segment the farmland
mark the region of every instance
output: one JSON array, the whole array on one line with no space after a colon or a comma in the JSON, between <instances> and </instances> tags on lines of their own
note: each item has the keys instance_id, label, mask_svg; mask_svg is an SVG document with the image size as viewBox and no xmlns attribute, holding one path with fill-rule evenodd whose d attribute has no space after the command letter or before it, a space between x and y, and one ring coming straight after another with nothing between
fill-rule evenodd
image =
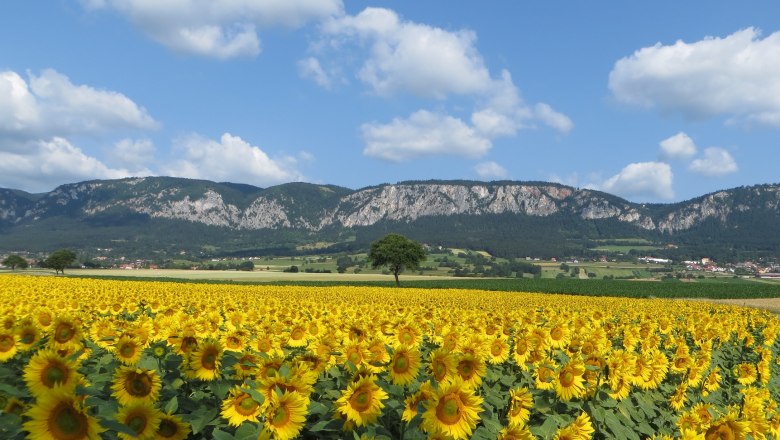
<instances>
[{"instance_id":1,"label":"farmland","mask_svg":"<svg viewBox=\"0 0 780 440\"><path fill-rule=\"evenodd\" d=\"M322 286L241 285L6 275L0 288L4 327L0 332L0 393L5 403L0 429L3 438L97 438L101 430L110 438L277 438L453 438L457 439L568 438L645 438L657 435L690 438L718 433L776 437L780 432L780 417L776 403L780 398L780 321L767 311L681 300L580 296L501 291L496 279L496 290L452 289L428 287ZM625 282L640 287L668 284ZM566 280L586 285L592 281Z\"/></svg>"}]
</instances>

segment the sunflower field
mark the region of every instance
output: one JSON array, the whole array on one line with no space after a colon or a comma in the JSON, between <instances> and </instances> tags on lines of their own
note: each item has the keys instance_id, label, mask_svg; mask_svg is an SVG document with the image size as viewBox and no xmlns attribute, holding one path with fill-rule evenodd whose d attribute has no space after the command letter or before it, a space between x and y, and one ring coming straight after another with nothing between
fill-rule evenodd
<instances>
[{"instance_id":1,"label":"sunflower field","mask_svg":"<svg viewBox=\"0 0 780 440\"><path fill-rule=\"evenodd\" d=\"M570 296L514 292L364 287L251 286L101 280L7 275L0 278L0 438L5 439L335 439L747 439L780 438L780 320L771 313L753 309L676 300Z\"/></svg>"}]
</instances>

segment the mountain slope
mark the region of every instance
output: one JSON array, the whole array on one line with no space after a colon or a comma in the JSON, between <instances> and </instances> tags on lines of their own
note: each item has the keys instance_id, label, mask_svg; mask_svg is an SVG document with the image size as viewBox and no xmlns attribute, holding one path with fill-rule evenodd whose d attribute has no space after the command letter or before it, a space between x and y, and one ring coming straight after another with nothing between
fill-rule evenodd
<instances>
[{"instance_id":1,"label":"mountain slope","mask_svg":"<svg viewBox=\"0 0 780 440\"><path fill-rule=\"evenodd\" d=\"M39 198L17 191L0 189L0 250L27 246L34 249L50 249L66 243L73 247L129 247L128 242L145 249L164 248L175 245L189 249L218 249L218 253L292 247L300 244L323 241L340 244L344 247L361 247L386 230L403 231L431 244L468 243L501 249L500 253L538 254L545 243L556 252L583 252L587 240L636 236L656 241L683 242L690 246L706 245L739 246L747 250L776 251L780 241L776 225L780 223L780 185L762 185L725 190L675 204L636 204L606 193L544 182L415 181L381 185L354 190L331 185L292 183L263 189L247 185L165 177L149 177L85 182L63 185ZM67 231L69 240L56 238Z\"/></svg>"}]
</instances>

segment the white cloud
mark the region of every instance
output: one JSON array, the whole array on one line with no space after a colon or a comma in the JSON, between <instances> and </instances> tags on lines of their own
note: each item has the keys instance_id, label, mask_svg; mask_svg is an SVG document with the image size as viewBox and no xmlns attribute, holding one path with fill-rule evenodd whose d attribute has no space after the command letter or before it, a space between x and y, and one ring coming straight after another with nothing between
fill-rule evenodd
<instances>
[{"instance_id":1,"label":"white cloud","mask_svg":"<svg viewBox=\"0 0 780 440\"><path fill-rule=\"evenodd\" d=\"M661 158L669 160L685 160L689 159L696 154L697 148L693 140L687 135L683 131L660 142L661 154Z\"/></svg>"},{"instance_id":2,"label":"white cloud","mask_svg":"<svg viewBox=\"0 0 780 440\"><path fill-rule=\"evenodd\" d=\"M260 42L256 30L277 26L297 28L312 20L316 20L342 13L342 0L182 0L168 1L146 0L82 0L82 4L89 10L111 8L123 14L151 38L176 51L223 59L244 56L257 56L260 52Z\"/></svg>"},{"instance_id":3,"label":"white cloud","mask_svg":"<svg viewBox=\"0 0 780 440\"><path fill-rule=\"evenodd\" d=\"M358 73L358 77L380 95L389 96L399 91L410 92L418 96L440 99L444 99L450 94L469 94L485 92L491 83L490 74L475 46L476 36L474 32L466 30L452 32L422 24L401 20L394 11L382 8L367 8L357 15L334 18L322 27L327 34L349 38L357 38L371 43L371 54Z\"/></svg>"},{"instance_id":4,"label":"white cloud","mask_svg":"<svg viewBox=\"0 0 780 440\"><path fill-rule=\"evenodd\" d=\"M435 113L425 110L419 110L406 119L396 118L388 124L363 124L362 129L362 135L366 145L363 154L377 158L397 162L428 155L449 154L470 157L481 157L492 147L490 140L482 136L461 120L445 114Z\"/></svg>"},{"instance_id":5,"label":"white cloud","mask_svg":"<svg viewBox=\"0 0 780 440\"><path fill-rule=\"evenodd\" d=\"M117 92L97 89L89 86L73 84L67 77L51 69L45 69L38 76L30 74L29 83L14 71L0 72L0 135L16 138L33 139L47 139L53 136L64 136L72 134L95 134L121 129L155 129L158 124L144 109L122 94Z\"/></svg>"},{"instance_id":6,"label":"white cloud","mask_svg":"<svg viewBox=\"0 0 780 440\"><path fill-rule=\"evenodd\" d=\"M56 137L46 141L37 141L29 142L24 152L14 152L0 151L0 186L21 189L34 192L47 191L65 182L73 182L94 179L110 179L126 177L131 174L128 170L111 168L95 158L89 156L63 138ZM148 170L132 173L136 175L145 175L149 174Z\"/></svg>"},{"instance_id":7,"label":"white cloud","mask_svg":"<svg viewBox=\"0 0 780 440\"><path fill-rule=\"evenodd\" d=\"M161 169L165 174L174 176L222 181L240 182L258 185L268 185L304 179L300 172L295 169L298 159L288 156L277 159L270 158L261 148L252 145L237 136L226 133L217 141L194 135L177 141L174 148L184 157Z\"/></svg>"},{"instance_id":8,"label":"white cloud","mask_svg":"<svg viewBox=\"0 0 780 440\"><path fill-rule=\"evenodd\" d=\"M478 163L474 168L474 169L478 176L483 179L502 179L507 177L507 170L503 167L497 163L493 161Z\"/></svg>"},{"instance_id":9,"label":"white cloud","mask_svg":"<svg viewBox=\"0 0 780 440\"><path fill-rule=\"evenodd\" d=\"M131 169L141 169L154 162L154 158L156 150L153 142L149 139L133 139L125 138L115 143L114 148L108 153L113 163L118 164Z\"/></svg>"},{"instance_id":10,"label":"white cloud","mask_svg":"<svg viewBox=\"0 0 780 440\"><path fill-rule=\"evenodd\" d=\"M333 84L330 74L322 67L318 59L314 57L309 57L299 61L298 66L300 74L303 78L307 78L312 80L320 86L326 88L331 88Z\"/></svg>"},{"instance_id":11,"label":"white cloud","mask_svg":"<svg viewBox=\"0 0 780 440\"><path fill-rule=\"evenodd\" d=\"M548 104L543 103L539 103L534 106L534 114L540 121L552 128L564 134L568 133L573 127L573 121L565 115L552 109Z\"/></svg>"},{"instance_id":12,"label":"white cloud","mask_svg":"<svg viewBox=\"0 0 780 440\"><path fill-rule=\"evenodd\" d=\"M716 147L705 148L703 153L703 157L693 160L689 167L690 170L703 175L713 177L717 177L733 173L738 171L738 167L734 159L728 151L724 149Z\"/></svg>"},{"instance_id":13,"label":"white cloud","mask_svg":"<svg viewBox=\"0 0 780 440\"><path fill-rule=\"evenodd\" d=\"M625 197L649 199L670 199L674 198L673 181L673 174L669 164L661 162L640 162L629 164L618 173L600 184L592 185L598 189Z\"/></svg>"},{"instance_id":14,"label":"white cloud","mask_svg":"<svg viewBox=\"0 0 780 440\"><path fill-rule=\"evenodd\" d=\"M470 116L470 124L440 108L437 112L420 111L405 119L397 118L386 124L371 123L363 125L363 137L366 142L365 154L394 161L432 154L453 154L475 157L483 155L491 146L492 140L498 137L515 135L519 129L532 127L538 122L566 134L574 126L568 117L544 103L529 105L523 102L509 72L504 69L497 78L492 76L476 46L476 34L469 30L451 31L403 19L391 9L370 7L357 14L331 18L322 25L323 39L311 48L320 53L332 51L342 55L347 66L356 58L360 60L356 75L376 96L392 97L398 94L410 94L419 98L443 101L454 95L473 99L473 109ZM313 62L306 61L307 75L322 85L328 84ZM350 46L369 47L366 56L344 55ZM422 127L433 128L432 132L423 132ZM446 129L455 129L456 133L446 133Z\"/></svg>"},{"instance_id":15,"label":"white cloud","mask_svg":"<svg viewBox=\"0 0 780 440\"><path fill-rule=\"evenodd\" d=\"M698 118L725 115L735 121L745 120L780 126L780 65L780 32L776 32L761 40L758 29L746 28L723 38L709 37L694 43L679 41L672 45L657 45L636 50L633 55L618 60L609 76L609 87L616 98L624 103L678 112L693 118Z\"/></svg>"}]
</instances>

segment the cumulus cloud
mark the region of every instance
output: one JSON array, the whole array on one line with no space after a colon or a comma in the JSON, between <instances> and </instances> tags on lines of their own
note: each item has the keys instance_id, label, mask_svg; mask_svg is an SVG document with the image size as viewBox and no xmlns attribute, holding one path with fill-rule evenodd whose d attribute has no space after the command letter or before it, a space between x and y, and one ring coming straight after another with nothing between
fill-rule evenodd
<instances>
[{"instance_id":1,"label":"cumulus cloud","mask_svg":"<svg viewBox=\"0 0 780 440\"><path fill-rule=\"evenodd\" d=\"M493 161L488 161L477 164L474 169L478 176L483 179L502 179L506 178L508 174L506 169L497 163Z\"/></svg>"},{"instance_id":2,"label":"cumulus cloud","mask_svg":"<svg viewBox=\"0 0 780 440\"><path fill-rule=\"evenodd\" d=\"M490 140L482 136L474 129L460 119L445 114L435 113L425 110L419 110L406 119L396 118L389 124L363 124L362 129L362 134L365 144L364 154L372 157L395 162L399 162L418 157L443 154L458 155L475 158L484 155L491 147Z\"/></svg>"},{"instance_id":3,"label":"cumulus cloud","mask_svg":"<svg viewBox=\"0 0 780 440\"><path fill-rule=\"evenodd\" d=\"M126 177L132 173L126 169L118 168L111 168L97 159L88 155L64 138L55 137L47 141L30 141L23 152L5 151L0 151L0 186L4 187L17 188L33 192L47 191L65 182L72 182L93 179L109 179ZM148 171L136 171L136 175L148 174Z\"/></svg>"},{"instance_id":4,"label":"cumulus cloud","mask_svg":"<svg viewBox=\"0 0 780 440\"><path fill-rule=\"evenodd\" d=\"M669 164L661 162L640 162L629 164L618 173L599 184L591 185L601 190L629 198L658 199L670 199L674 198L673 183L673 173Z\"/></svg>"},{"instance_id":5,"label":"cumulus cloud","mask_svg":"<svg viewBox=\"0 0 780 440\"><path fill-rule=\"evenodd\" d=\"M123 129L155 129L158 124L145 110L123 94L117 92L97 89L86 85L74 85L68 77L52 69L45 69L39 75L29 74L29 82L13 71L0 72L0 136L16 138L49 138L53 136L65 136L73 134L94 134Z\"/></svg>"},{"instance_id":6,"label":"cumulus cloud","mask_svg":"<svg viewBox=\"0 0 780 440\"><path fill-rule=\"evenodd\" d=\"M109 157L111 158L113 163L132 169L142 169L153 162L156 150L153 142L149 139L135 139L125 138L116 142L113 148L109 153Z\"/></svg>"},{"instance_id":7,"label":"cumulus cloud","mask_svg":"<svg viewBox=\"0 0 780 440\"><path fill-rule=\"evenodd\" d=\"M618 60L609 76L609 88L619 101L629 104L668 111L679 112L691 118L726 116L732 121L745 121L780 126L780 65L780 32L775 32L761 40L758 29L748 28L736 32L724 38L708 37L693 43L678 41L671 45L658 44L637 50L632 55Z\"/></svg>"},{"instance_id":8,"label":"cumulus cloud","mask_svg":"<svg viewBox=\"0 0 780 440\"><path fill-rule=\"evenodd\" d=\"M345 38L356 38L370 43L371 53L358 72L358 78L368 85L379 95L388 96L400 91L413 93L418 96L443 99L450 94L468 94L484 92L490 85L491 80L489 72L475 46L476 36L472 31L464 30L452 32L422 24L402 20L394 11L382 8L367 8L355 16L344 16L332 19L323 26L323 30L328 34Z\"/></svg>"},{"instance_id":9,"label":"cumulus cloud","mask_svg":"<svg viewBox=\"0 0 780 440\"><path fill-rule=\"evenodd\" d=\"M476 46L477 38L474 32L466 29L451 31L403 19L391 9L370 7L355 15L332 17L322 25L323 40L312 48L320 53L330 51L343 55L350 47L367 48L366 54L343 56L346 60L360 59L355 76L377 96L393 97L399 94L408 94L418 98L444 101L454 95L474 100L469 123L463 118L451 115L442 108L435 112L421 110L406 118L397 118L387 124L371 123L363 126L363 137L366 142L365 154L389 160L400 160L431 154L457 154L477 158L489 150L494 138L515 135L518 130L542 124L566 134L574 126L569 118L545 103L532 105L524 102L509 72L505 70L496 77L492 76ZM305 61L309 78L323 85L328 85L313 62ZM445 132L454 128L461 139ZM423 126L433 130L425 134L419 129ZM411 133L422 138L410 138ZM400 128L399 134L391 132Z\"/></svg>"},{"instance_id":10,"label":"cumulus cloud","mask_svg":"<svg viewBox=\"0 0 780 440\"><path fill-rule=\"evenodd\" d=\"M310 79L320 86L326 88L331 88L333 84L333 81L330 74L324 69L318 59L314 57L309 57L299 61L298 64L299 72L302 77Z\"/></svg>"},{"instance_id":11,"label":"cumulus cloud","mask_svg":"<svg viewBox=\"0 0 780 440\"><path fill-rule=\"evenodd\" d=\"M681 132L660 142L661 154L661 158L668 160L685 160L689 159L695 155L697 151L697 148L694 142L688 135L683 132Z\"/></svg>"},{"instance_id":12,"label":"cumulus cloud","mask_svg":"<svg viewBox=\"0 0 780 440\"><path fill-rule=\"evenodd\" d=\"M303 176L295 167L299 160L295 157L287 156L276 159L270 157L260 147L254 146L237 136L226 133L217 141L195 135L180 139L174 144L175 150L183 156L161 170L166 174L173 176L223 181L243 182L262 186L297 180L304 180Z\"/></svg>"},{"instance_id":13,"label":"cumulus cloud","mask_svg":"<svg viewBox=\"0 0 780 440\"><path fill-rule=\"evenodd\" d=\"M703 175L711 177L718 177L739 171L735 160L727 150L716 147L711 147L704 149L703 156L692 161L689 167L690 170Z\"/></svg>"},{"instance_id":14,"label":"cumulus cloud","mask_svg":"<svg viewBox=\"0 0 780 440\"><path fill-rule=\"evenodd\" d=\"M157 1L143 0L82 0L82 4L89 10L112 9L124 15L135 25L154 40L176 51L223 59L245 56L256 56L262 50L257 30L277 26L296 28L308 22L341 13L343 6L341 0L197 0Z\"/></svg>"}]
</instances>

